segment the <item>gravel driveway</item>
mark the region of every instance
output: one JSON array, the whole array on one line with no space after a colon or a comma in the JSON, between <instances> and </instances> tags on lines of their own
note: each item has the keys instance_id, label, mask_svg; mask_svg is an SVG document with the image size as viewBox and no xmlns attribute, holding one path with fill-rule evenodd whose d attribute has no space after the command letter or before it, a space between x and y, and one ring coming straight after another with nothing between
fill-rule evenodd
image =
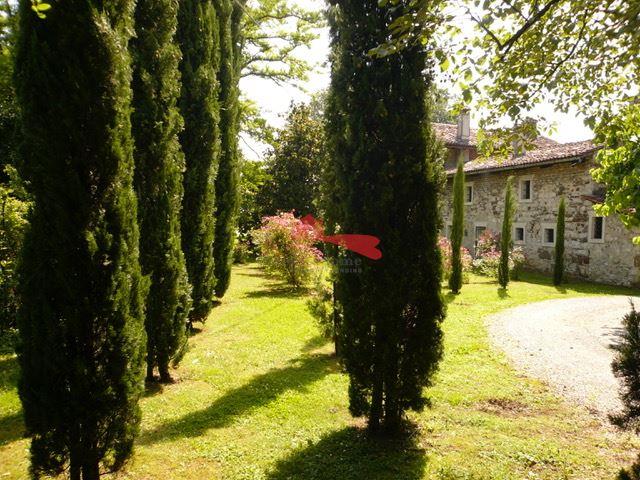
<instances>
[{"instance_id":1,"label":"gravel driveway","mask_svg":"<svg viewBox=\"0 0 640 480\"><path fill-rule=\"evenodd\" d=\"M543 301L506 310L489 317L487 321L492 342L512 360L516 367L531 376L544 380L562 395L587 407L595 413L602 415L616 411L621 407L618 395L619 385L611 370L611 364L614 352L610 347L616 340L623 316L630 311L629 297L619 296L603 296ZM640 298L634 297L634 303L640 308Z\"/></svg>"}]
</instances>

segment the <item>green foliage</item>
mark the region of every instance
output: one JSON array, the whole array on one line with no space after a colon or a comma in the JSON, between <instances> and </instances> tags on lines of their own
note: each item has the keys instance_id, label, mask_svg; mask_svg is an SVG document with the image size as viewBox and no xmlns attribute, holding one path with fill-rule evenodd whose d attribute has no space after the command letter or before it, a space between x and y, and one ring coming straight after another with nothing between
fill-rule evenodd
<instances>
[{"instance_id":1,"label":"green foliage","mask_svg":"<svg viewBox=\"0 0 640 480\"><path fill-rule=\"evenodd\" d=\"M304 57L304 50L312 48L313 43L319 36L319 29L325 25L322 11L317 8L313 9L285 0L264 0L248 3L244 0L234 0L236 4L241 3L246 11L241 24L242 37L241 50L240 76L258 78L273 82L281 86L289 84L298 87L308 79L308 74L316 67ZM245 97L241 99L240 114L241 131L261 142L270 144L273 139L273 129L252 101Z\"/></svg>"},{"instance_id":2,"label":"green foliage","mask_svg":"<svg viewBox=\"0 0 640 480\"><path fill-rule=\"evenodd\" d=\"M177 22L178 1L174 0L137 0L135 16L136 35L131 44L133 55L133 100L132 131L135 142L135 185L138 198L141 239L140 244L140 261L143 273L149 277L151 282L146 304L147 360L147 379L152 380L154 367L158 368L162 382L170 381L169 364L172 359L177 360L185 345L187 317L191 308L190 287L188 281L185 260L181 245L180 215L182 206L184 159L178 139L183 123L177 105L180 92L180 77L179 70L180 52L174 41Z\"/></svg>"},{"instance_id":3,"label":"green foliage","mask_svg":"<svg viewBox=\"0 0 640 480\"><path fill-rule=\"evenodd\" d=\"M24 143L22 172L35 199L30 228L26 234L20 271L20 295L18 360L20 365L19 391L27 433L31 438L31 475L60 475L67 467L71 479L98 480L101 471L118 470L130 456L140 420L138 402L143 390L145 341L144 320L144 299L147 287L139 267L137 205L133 184L134 167L130 120L131 102L131 68L127 47L133 27L133 2L128 0L78 1L57 2L44 21L31 13L31 0L20 0L20 34L16 54L16 88L20 105Z\"/></svg>"},{"instance_id":4,"label":"green foliage","mask_svg":"<svg viewBox=\"0 0 640 480\"><path fill-rule=\"evenodd\" d=\"M559 206L558 213L556 232L555 259L554 266L554 285L560 285L564 279L564 270L565 272L564 263L565 241L565 222L566 210L565 199L562 198Z\"/></svg>"},{"instance_id":5,"label":"green foliage","mask_svg":"<svg viewBox=\"0 0 640 480\"><path fill-rule=\"evenodd\" d=\"M241 65L241 42L240 29L244 10L233 0L221 0L219 19L221 55L221 65L218 75L220 86L220 121L221 151L219 168L216 180L216 207L215 211L216 223L214 247L214 259L216 283L215 292L217 297L223 297L229 286L237 222L239 170L238 143L239 127L239 80Z\"/></svg>"},{"instance_id":6,"label":"green foliage","mask_svg":"<svg viewBox=\"0 0 640 480\"><path fill-rule=\"evenodd\" d=\"M319 195L321 167L326 150L326 145L322 120L315 115L312 105L302 104L293 104L289 112L286 124L279 132L273 146L273 150L266 161L266 170L269 177L261 195L262 202L267 213L274 214L278 212L295 210L299 215L318 214L317 204Z\"/></svg>"},{"instance_id":7,"label":"green foliage","mask_svg":"<svg viewBox=\"0 0 640 480\"><path fill-rule=\"evenodd\" d=\"M20 142L19 122L19 111L13 83L13 55L15 42L16 22L16 16L15 7L6 0L0 0L0 181L6 181L5 165L17 165L18 146Z\"/></svg>"},{"instance_id":8,"label":"green foliage","mask_svg":"<svg viewBox=\"0 0 640 480\"><path fill-rule=\"evenodd\" d=\"M298 54L303 47L310 48L312 43L318 36L317 30L323 26L323 17L321 11L310 9L285 0L264 0L247 4L246 0L242 0L246 13L242 21L241 30L243 34L241 67L242 77L251 76L268 79L278 84L292 83L307 80L309 72L313 67L308 60Z\"/></svg>"},{"instance_id":9,"label":"green foliage","mask_svg":"<svg viewBox=\"0 0 640 480\"><path fill-rule=\"evenodd\" d=\"M28 213L31 205L14 168L6 165L5 169L10 179L7 184L0 183L0 333L16 327L16 317L19 305L19 299L17 293L17 272L20 254L22 247L24 235L28 226Z\"/></svg>"},{"instance_id":10,"label":"green foliage","mask_svg":"<svg viewBox=\"0 0 640 480\"><path fill-rule=\"evenodd\" d=\"M621 0L551 0L544 2L533 0L490 0L475 6L468 0L469 12L476 24L480 38L459 51L460 56L477 59L471 67L478 78L484 78L487 85L485 96L491 100L487 103L496 118L506 113L514 118L522 118L538 104L551 99L559 110L566 112L571 105L578 106L581 112L591 117L591 124L606 111L631 99L636 85L635 76L638 70L638 45L636 33L639 24L637 2ZM481 50L483 56L470 54L473 49Z\"/></svg>"},{"instance_id":11,"label":"green foliage","mask_svg":"<svg viewBox=\"0 0 640 480\"><path fill-rule=\"evenodd\" d=\"M441 260L437 246L439 221L438 202L442 164L441 148L427 124L430 116L426 99L431 78L424 76L428 54L422 46L412 46L401 53L383 58L372 58L367 52L385 40L390 24L406 11L408 2L399 2L393 12L373 2L350 1L331 1L330 16L332 40L332 80L327 109L331 168L337 182L332 191L340 208L332 208L330 221L343 232L373 234L381 239L383 258L378 261L364 259L360 274L338 271L336 295L343 312L340 343L349 380L350 412L356 416L367 415L371 431L397 431L406 409L421 410L427 403L422 390L430 385L442 353L442 335L440 326L445 310L440 290ZM341 260L350 259L350 254L342 253Z\"/></svg>"},{"instance_id":12,"label":"green foliage","mask_svg":"<svg viewBox=\"0 0 640 480\"><path fill-rule=\"evenodd\" d=\"M431 110L431 121L437 123L446 123L453 124L457 122L457 117L453 112L452 99L448 91L435 85L432 85L430 94L428 97L427 102L431 103L430 112Z\"/></svg>"},{"instance_id":13,"label":"green foliage","mask_svg":"<svg viewBox=\"0 0 640 480\"><path fill-rule=\"evenodd\" d=\"M465 185L464 162L460 157L457 169L453 182L453 216L451 234L452 265L451 274L449 278L449 287L453 293L458 294L461 288L463 281L463 268L461 250L464 231L464 196Z\"/></svg>"},{"instance_id":14,"label":"green foliage","mask_svg":"<svg viewBox=\"0 0 640 480\"><path fill-rule=\"evenodd\" d=\"M180 66L182 85L179 107L184 121L184 128L179 137L185 157L183 213L181 218L182 246L185 256L189 280L192 286L193 309L190 316L192 321L205 321L212 308L216 283L214 261L215 214L215 181L220 160L220 116L219 99L220 91L218 79L221 64L219 19L213 0L185 0L179 2L177 39L182 55Z\"/></svg>"},{"instance_id":15,"label":"green foliage","mask_svg":"<svg viewBox=\"0 0 640 480\"><path fill-rule=\"evenodd\" d=\"M633 428L636 432L640 432L640 314L632 303L630 312L622 320L622 333L619 341L611 347L617 352L612 365L614 374L621 381L623 409L621 413L615 415L612 419L617 425L626 428Z\"/></svg>"},{"instance_id":16,"label":"green foliage","mask_svg":"<svg viewBox=\"0 0 640 480\"><path fill-rule=\"evenodd\" d=\"M329 340L334 340L336 337L336 326L334 314L335 310L334 307L333 284L331 276L324 272L317 275L310 296L307 301L307 306L309 311L314 318L323 337Z\"/></svg>"},{"instance_id":17,"label":"green foliage","mask_svg":"<svg viewBox=\"0 0 640 480\"><path fill-rule=\"evenodd\" d=\"M506 182L504 206L504 212L500 242L500 261L498 269L498 281L502 288L506 289L510 280L509 255L512 245L512 234L513 224L516 207L513 186L513 177L509 177Z\"/></svg>"},{"instance_id":18,"label":"green foliage","mask_svg":"<svg viewBox=\"0 0 640 480\"><path fill-rule=\"evenodd\" d=\"M602 215L617 215L628 228L640 227L640 105L633 104L622 111L619 115L608 118L597 130L597 140L605 146L598 156L598 167L591 172L595 180L607 185L604 203L595 209ZM640 245L640 236L636 236L633 242Z\"/></svg>"},{"instance_id":19,"label":"green foliage","mask_svg":"<svg viewBox=\"0 0 640 480\"><path fill-rule=\"evenodd\" d=\"M252 161L241 158L240 165L239 196L240 198L238 221L239 239L242 242L250 242L250 232L260 227L262 217L266 214L265 207L262 202L261 195L263 195L263 191L269 180L269 176L266 170L266 163L259 161Z\"/></svg>"}]
</instances>

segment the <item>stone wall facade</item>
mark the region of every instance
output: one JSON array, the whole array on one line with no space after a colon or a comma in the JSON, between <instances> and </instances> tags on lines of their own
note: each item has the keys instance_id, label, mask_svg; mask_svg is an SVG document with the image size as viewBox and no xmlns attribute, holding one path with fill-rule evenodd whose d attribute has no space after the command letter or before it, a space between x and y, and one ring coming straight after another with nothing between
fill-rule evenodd
<instances>
[{"instance_id":1,"label":"stone wall facade","mask_svg":"<svg viewBox=\"0 0 640 480\"><path fill-rule=\"evenodd\" d=\"M548 242L550 233L544 229L556 229L557 211L562 196L566 202L565 253L565 269L568 276L600 283L634 286L640 285L640 247L633 245L632 238L640 233L627 230L615 216L605 218L602 226L603 238L599 238L599 224L593 209L594 201L603 191L602 186L593 181L589 171L595 166L592 158L541 166L535 166L502 171L480 172L467 174L466 181L473 191L473 198L465 207L465 230L463 245L474 255L476 235L486 228L500 233L504 207L504 191L507 178L513 176L516 195L518 201L514 224L514 234L517 227L525 230L524 242L514 242L524 250L529 268L546 273L552 272L554 260L554 245ZM450 176L447 185L443 216L444 234L448 235L451 223L452 181ZM531 200L520 199L525 180L531 180Z\"/></svg>"}]
</instances>

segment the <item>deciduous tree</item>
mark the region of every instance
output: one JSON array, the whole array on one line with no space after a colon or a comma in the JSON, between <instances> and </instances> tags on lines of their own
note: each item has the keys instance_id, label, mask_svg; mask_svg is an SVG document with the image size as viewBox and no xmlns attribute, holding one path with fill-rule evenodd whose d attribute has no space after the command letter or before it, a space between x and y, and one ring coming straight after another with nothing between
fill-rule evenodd
<instances>
[{"instance_id":1,"label":"deciduous tree","mask_svg":"<svg viewBox=\"0 0 640 480\"><path fill-rule=\"evenodd\" d=\"M310 104L293 104L289 112L285 126L279 130L277 137L274 141L273 150L266 161L268 174L270 178L261 195L268 213L294 210L300 215L317 214L322 160L322 156L326 153L324 133L322 119L315 115Z\"/></svg>"}]
</instances>

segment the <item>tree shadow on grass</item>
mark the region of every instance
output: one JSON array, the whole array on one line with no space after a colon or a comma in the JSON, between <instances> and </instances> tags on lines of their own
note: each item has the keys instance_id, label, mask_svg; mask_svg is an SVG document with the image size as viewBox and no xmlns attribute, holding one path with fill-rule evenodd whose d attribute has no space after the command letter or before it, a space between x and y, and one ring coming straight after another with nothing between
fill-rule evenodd
<instances>
[{"instance_id":1,"label":"tree shadow on grass","mask_svg":"<svg viewBox=\"0 0 640 480\"><path fill-rule=\"evenodd\" d=\"M619 295L638 296L638 291L632 288L608 285L595 283L572 279L570 278L560 286L556 287L559 292L564 294L569 291L578 293L604 295ZM548 275L528 271L521 273L519 281L528 283L553 287L553 278Z\"/></svg>"},{"instance_id":2,"label":"tree shadow on grass","mask_svg":"<svg viewBox=\"0 0 640 480\"><path fill-rule=\"evenodd\" d=\"M449 304L459 297L459 294L456 294L450 291L446 293L443 298L444 298L445 304Z\"/></svg>"},{"instance_id":3,"label":"tree shadow on grass","mask_svg":"<svg viewBox=\"0 0 640 480\"><path fill-rule=\"evenodd\" d=\"M330 340L325 338L321 335L316 335L318 336L313 337L306 342L301 348L301 352L306 353L311 352L328 344Z\"/></svg>"},{"instance_id":4,"label":"tree shadow on grass","mask_svg":"<svg viewBox=\"0 0 640 480\"><path fill-rule=\"evenodd\" d=\"M505 288L499 287L497 291L500 299L506 299L510 298L510 296L507 289Z\"/></svg>"},{"instance_id":5,"label":"tree shadow on grass","mask_svg":"<svg viewBox=\"0 0 640 480\"><path fill-rule=\"evenodd\" d=\"M246 414L275 400L286 391L304 391L306 387L330 373L338 371L338 367L335 359L332 355L306 355L290 362L290 366L280 369L274 369L256 377L248 383L227 393L202 410L190 413L174 421L168 422L142 434L139 440L139 444L151 444L167 439L199 436L211 429L220 428L230 425L237 417Z\"/></svg>"},{"instance_id":6,"label":"tree shadow on grass","mask_svg":"<svg viewBox=\"0 0 640 480\"><path fill-rule=\"evenodd\" d=\"M423 478L427 460L426 451L417 445L413 436L399 439L369 438L363 430L352 426L325 436L316 443L296 451L286 458L278 462L267 476L267 480L417 480Z\"/></svg>"},{"instance_id":7,"label":"tree shadow on grass","mask_svg":"<svg viewBox=\"0 0 640 480\"><path fill-rule=\"evenodd\" d=\"M243 298L255 299L260 298L295 298L307 294L309 290L305 288L295 287L286 284L282 284L274 284L265 289L251 291L245 294Z\"/></svg>"},{"instance_id":8,"label":"tree shadow on grass","mask_svg":"<svg viewBox=\"0 0 640 480\"><path fill-rule=\"evenodd\" d=\"M20 411L6 416L0 417L0 446L6 445L22 438L24 438L25 434L22 412Z\"/></svg>"}]
</instances>

